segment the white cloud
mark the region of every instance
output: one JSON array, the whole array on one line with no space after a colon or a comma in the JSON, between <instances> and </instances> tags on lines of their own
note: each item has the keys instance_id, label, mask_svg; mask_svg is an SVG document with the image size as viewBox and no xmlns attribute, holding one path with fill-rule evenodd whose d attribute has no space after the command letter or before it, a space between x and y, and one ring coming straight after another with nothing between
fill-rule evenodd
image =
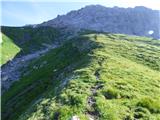
<instances>
[{"instance_id":1,"label":"white cloud","mask_svg":"<svg viewBox=\"0 0 160 120\"><path fill-rule=\"evenodd\" d=\"M155 32L152 30L151 30L147 33L150 35L151 35Z\"/></svg>"}]
</instances>

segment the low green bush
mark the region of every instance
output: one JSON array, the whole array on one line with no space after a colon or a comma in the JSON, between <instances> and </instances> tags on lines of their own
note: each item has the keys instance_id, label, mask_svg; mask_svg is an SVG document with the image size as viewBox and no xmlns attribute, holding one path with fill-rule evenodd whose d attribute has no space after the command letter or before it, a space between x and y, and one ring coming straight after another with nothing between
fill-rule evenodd
<instances>
[{"instance_id":1,"label":"low green bush","mask_svg":"<svg viewBox=\"0 0 160 120\"><path fill-rule=\"evenodd\" d=\"M152 113L160 113L160 101L157 101L149 97L148 97L141 99L137 104L137 106L140 106L146 108Z\"/></svg>"},{"instance_id":2,"label":"low green bush","mask_svg":"<svg viewBox=\"0 0 160 120\"><path fill-rule=\"evenodd\" d=\"M120 97L120 96L117 90L113 88L108 88L108 89L103 91L103 95L104 95L106 99L116 99Z\"/></svg>"}]
</instances>

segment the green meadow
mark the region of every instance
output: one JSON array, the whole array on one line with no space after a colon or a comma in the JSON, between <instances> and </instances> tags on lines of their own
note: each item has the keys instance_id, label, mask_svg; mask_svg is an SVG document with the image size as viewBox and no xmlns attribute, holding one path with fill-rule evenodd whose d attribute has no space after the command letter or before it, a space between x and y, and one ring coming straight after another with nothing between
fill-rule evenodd
<instances>
[{"instance_id":1,"label":"green meadow","mask_svg":"<svg viewBox=\"0 0 160 120\"><path fill-rule=\"evenodd\" d=\"M44 55L36 59L32 60L26 68L22 70L22 75L21 79L13 84L8 91L5 92L2 96L2 120L69 120L74 115L79 116L80 120L89 120L89 118L93 118L96 120L160 120L160 41L145 37L132 36L120 34L98 33L94 32L89 34L84 32L84 33L76 37L70 39L65 42L59 47L51 50ZM10 38L3 34L2 53L3 51L2 64L15 56L22 48L25 52L23 53L29 53L29 46L34 44L29 42L39 43L34 45L35 50L39 49L44 41L47 40L47 43L51 43L49 38L42 37L38 38L32 36L32 41L21 43L21 48L12 42L15 37ZM59 34L49 29L49 33L54 33L54 35ZM55 36L51 36L51 38L55 38Z\"/></svg>"}]
</instances>

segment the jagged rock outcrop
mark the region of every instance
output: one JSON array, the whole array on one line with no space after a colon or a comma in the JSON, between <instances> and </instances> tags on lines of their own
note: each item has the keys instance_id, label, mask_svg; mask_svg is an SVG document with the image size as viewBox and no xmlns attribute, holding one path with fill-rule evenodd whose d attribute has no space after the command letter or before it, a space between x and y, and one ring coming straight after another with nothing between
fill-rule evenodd
<instances>
[{"instance_id":1,"label":"jagged rock outcrop","mask_svg":"<svg viewBox=\"0 0 160 120\"><path fill-rule=\"evenodd\" d=\"M74 27L76 29L74 30L86 29L99 31L116 33L120 33L133 35L144 36L150 36L159 39L160 37L160 31L159 33L160 27L160 11L158 10L154 10L144 7L141 6L133 8L121 8L117 7L109 8L103 6L97 5L91 5L80 9L76 11L72 11L67 14L62 16L58 15L55 19L45 22L39 25L40 26L51 26L61 28L69 28L73 30ZM149 34L149 31L153 31L151 32Z\"/></svg>"}]
</instances>

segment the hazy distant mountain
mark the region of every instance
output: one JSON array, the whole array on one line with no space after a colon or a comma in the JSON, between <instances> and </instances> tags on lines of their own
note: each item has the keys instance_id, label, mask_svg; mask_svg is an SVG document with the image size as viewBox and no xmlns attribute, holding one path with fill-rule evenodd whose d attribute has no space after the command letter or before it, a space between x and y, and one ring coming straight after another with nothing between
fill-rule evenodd
<instances>
[{"instance_id":1,"label":"hazy distant mountain","mask_svg":"<svg viewBox=\"0 0 160 120\"><path fill-rule=\"evenodd\" d=\"M45 22L40 25L45 26L50 26L64 28L71 28L71 29L75 28L76 30L83 29L87 29L101 31L107 32L118 33L128 34L142 36L151 36L155 38L160 38L159 30L160 26L160 17L159 12L158 10L154 10L141 6L133 8L121 8L117 7L109 8L99 5L90 5L78 10L69 12L68 14L62 16L58 15L55 19ZM153 31L153 34L149 34L149 31Z\"/></svg>"}]
</instances>

